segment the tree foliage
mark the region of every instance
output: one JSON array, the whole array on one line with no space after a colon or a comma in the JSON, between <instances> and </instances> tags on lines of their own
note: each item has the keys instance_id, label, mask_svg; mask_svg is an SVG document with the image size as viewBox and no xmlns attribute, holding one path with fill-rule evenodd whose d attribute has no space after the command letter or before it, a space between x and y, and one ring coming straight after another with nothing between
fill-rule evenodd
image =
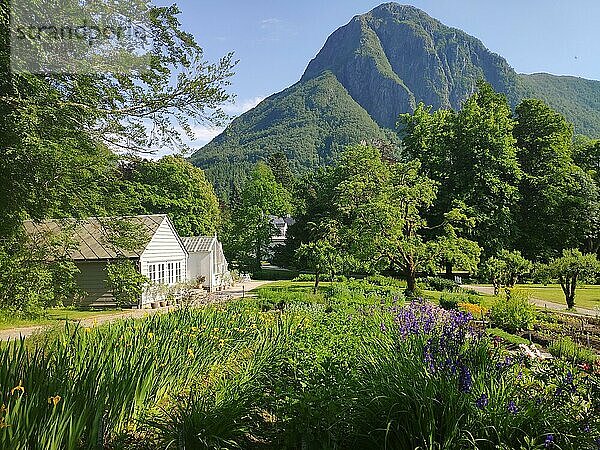
<instances>
[{"instance_id":1,"label":"tree foliage","mask_svg":"<svg viewBox=\"0 0 600 450\"><path fill-rule=\"evenodd\" d=\"M142 294L145 287L149 280L139 272L135 265L135 263L127 259L122 259L108 263L105 269L107 278L106 280L107 284L111 290L114 298L119 307L129 307L140 303Z\"/></svg>"},{"instance_id":2,"label":"tree foliage","mask_svg":"<svg viewBox=\"0 0 600 450\"><path fill-rule=\"evenodd\" d=\"M166 156L157 161L138 159L121 164L121 178L120 183L115 183L117 189L116 196L126 196L129 200L130 204L125 213L150 214L168 214L178 232L182 236L212 235L219 229L221 221L219 203L212 186L206 178L202 170L197 168L181 157L177 156Z\"/></svg>"},{"instance_id":3,"label":"tree foliage","mask_svg":"<svg viewBox=\"0 0 600 450\"><path fill-rule=\"evenodd\" d=\"M564 117L554 111L541 100L530 99L522 102L516 109L517 121L514 132L519 148L519 161L524 174L520 184L521 197L519 208L519 246L529 258L544 260L559 255L562 249L581 245L587 237L595 234L597 226L593 219L598 211L598 187L589 174L576 165L573 159L573 126L566 121Z\"/></svg>"},{"instance_id":4,"label":"tree foliage","mask_svg":"<svg viewBox=\"0 0 600 450\"><path fill-rule=\"evenodd\" d=\"M315 214L303 214L293 229L297 231L304 229L304 235L295 234L304 246L318 242L328 235L321 230L336 230L335 249L352 258L345 266L369 272L387 270L398 271L408 279L408 291L414 293L417 274L437 267L445 256L460 261L466 269L475 268L479 255L479 247L474 242L458 236L456 225L460 214L455 211L446 215L445 221L435 234L430 232L423 214L436 198L436 183L420 173L420 163L416 161L406 163L384 160L379 150L371 146L355 146L347 149L332 168L321 173L319 178L324 179L323 192L314 192L307 199L306 210Z\"/></svg>"},{"instance_id":5,"label":"tree foliage","mask_svg":"<svg viewBox=\"0 0 600 450\"><path fill-rule=\"evenodd\" d=\"M494 286L495 295L499 295L500 289L504 286L510 288L514 287L519 279L532 268L532 263L528 260L524 258L518 250L514 251L502 250L496 256L488 259L483 267L483 274Z\"/></svg>"},{"instance_id":6,"label":"tree foliage","mask_svg":"<svg viewBox=\"0 0 600 450\"><path fill-rule=\"evenodd\" d=\"M37 219L55 216L86 217L92 215L111 214L113 205L104 201L107 186L116 169L115 156L108 150L131 151L147 151L161 147L181 148L181 130L190 130L189 123L195 121L217 121L224 116L218 105L229 99L225 89L234 63L230 54L214 65L203 60L202 50L192 36L181 30L177 17L178 7L158 7L145 0L118 5L130 12L142 12L147 31L152 36L154 45L147 56L149 63L143 70L120 71L100 70L96 73L15 73L10 71L10 49L9 2L4 0L0 4L0 167L4 180L0 187L0 214L3 218L0 232L4 235L18 231L21 220L27 217ZM99 14L110 14L109 2L94 4L82 1L82 8L100 7ZM39 6L34 2L28 2L33 7Z\"/></svg>"},{"instance_id":7,"label":"tree foliage","mask_svg":"<svg viewBox=\"0 0 600 450\"><path fill-rule=\"evenodd\" d=\"M513 127L512 113L504 95L495 93L489 84L480 82L476 93L467 100L459 112L444 110L432 113L423 104L419 105L414 113L399 116L404 147L411 158L417 158L422 164L425 174L438 182L440 194L432 208L429 219L432 224L444 223L444 214L458 201L471 208L477 226L473 228L473 236L489 255L511 245L514 240L515 218L513 212L519 197L518 184L521 174L517 158L517 151L512 133Z\"/></svg>"},{"instance_id":8,"label":"tree foliage","mask_svg":"<svg viewBox=\"0 0 600 450\"><path fill-rule=\"evenodd\" d=\"M240 205L232 213L231 221L225 235L224 248L230 258L242 270L256 271L260 268L263 258L267 255L272 237L276 230L272 221L273 216L282 217L291 212L291 200L290 195L276 179L270 167L263 162L258 162L241 192Z\"/></svg>"}]
</instances>

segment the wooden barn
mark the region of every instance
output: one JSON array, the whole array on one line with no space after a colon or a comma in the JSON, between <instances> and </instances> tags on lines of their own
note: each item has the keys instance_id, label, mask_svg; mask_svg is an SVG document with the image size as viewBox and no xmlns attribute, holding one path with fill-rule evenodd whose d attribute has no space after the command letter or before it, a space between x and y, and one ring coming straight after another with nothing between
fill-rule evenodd
<instances>
[{"instance_id":1,"label":"wooden barn","mask_svg":"<svg viewBox=\"0 0 600 450\"><path fill-rule=\"evenodd\" d=\"M148 277L154 286L172 286L187 280L187 269L188 254L170 219L165 215L140 215L142 216L111 218L92 218L83 220L69 219L46 220L41 222L27 221L24 224L28 236L34 240L45 239L52 235L67 234L73 244L67 250L68 256L72 258L80 271L77 282L85 294L83 305L98 307L114 307L116 303L106 282L107 274L105 270L107 263L124 258L134 262L140 273ZM134 250L124 250L115 245L114 232L119 227L112 227L113 223L128 224L141 236L135 241L140 243ZM157 296L164 295L165 289L154 290L147 288L139 300L138 307L149 307L151 303L160 300Z\"/></svg>"},{"instance_id":2,"label":"wooden barn","mask_svg":"<svg viewBox=\"0 0 600 450\"><path fill-rule=\"evenodd\" d=\"M228 287L232 284L232 280L227 261L224 255L221 243L216 236L206 236L184 237L182 239L184 245L189 255L188 264L188 279L193 281L201 279L204 288L211 292L217 291Z\"/></svg>"}]
</instances>

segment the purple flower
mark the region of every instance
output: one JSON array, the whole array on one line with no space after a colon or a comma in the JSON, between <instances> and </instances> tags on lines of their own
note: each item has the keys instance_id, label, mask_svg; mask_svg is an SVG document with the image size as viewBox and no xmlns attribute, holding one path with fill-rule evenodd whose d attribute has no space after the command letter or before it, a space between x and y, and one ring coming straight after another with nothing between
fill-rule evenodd
<instances>
[{"instance_id":1,"label":"purple flower","mask_svg":"<svg viewBox=\"0 0 600 450\"><path fill-rule=\"evenodd\" d=\"M507 410L511 413L513 414L517 414L518 413L518 409L514 401L515 400L510 400L507 406Z\"/></svg>"},{"instance_id":2,"label":"purple flower","mask_svg":"<svg viewBox=\"0 0 600 450\"><path fill-rule=\"evenodd\" d=\"M381 331L385 333L387 330L387 329L386 325L382 322L380 325L380 327Z\"/></svg>"},{"instance_id":3,"label":"purple flower","mask_svg":"<svg viewBox=\"0 0 600 450\"><path fill-rule=\"evenodd\" d=\"M546 437L544 444L544 447L547 448L554 448L554 438L552 434L548 434Z\"/></svg>"},{"instance_id":4,"label":"purple flower","mask_svg":"<svg viewBox=\"0 0 600 450\"><path fill-rule=\"evenodd\" d=\"M567 384L572 384L574 380L574 379L573 375L571 371L568 371L564 381L566 385Z\"/></svg>"},{"instance_id":5,"label":"purple flower","mask_svg":"<svg viewBox=\"0 0 600 450\"><path fill-rule=\"evenodd\" d=\"M481 410L484 410L487 406L489 402L488 395L487 397L486 393L482 393L480 397L477 399L475 403L477 408Z\"/></svg>"},{"instance_id":6,"label":"purple flower","mask_svg":"<svg viewBox=\"0 0 600 450\"><path fill-rule=\"evenodd\" d=\"M466 367L462 367L459 378L459 387L461 391L462 392L466 393L470 392L473 383L472 376L470 370Z\"/></svg>"}]
</instances>

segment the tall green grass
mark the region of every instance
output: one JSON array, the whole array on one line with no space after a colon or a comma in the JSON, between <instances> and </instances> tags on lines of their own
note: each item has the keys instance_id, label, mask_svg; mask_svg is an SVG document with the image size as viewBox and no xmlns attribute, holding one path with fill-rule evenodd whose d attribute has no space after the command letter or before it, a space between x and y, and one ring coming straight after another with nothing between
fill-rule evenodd
<instances>
[{"instance_id":1,"label":"tall green grass","mask_svg":"<svg viewBox=\"0 0 600 450\"><path fill-rule=\"evenodd\" d=\"M192 309L86 329L69 327L29 341L16 341L0 349L0 449L74 449L85 448L134 449L342 449L543 448L549 434L561 449L590 448L600 435L598 376L584 374L568 363L516 360L486 337L471 329L463 313L445 311L430 305L406 306L394 287L363 281L334 284L314 296L308 287L294 285L262 288L257 297L197 310ZM429 316L408 324L411 308L422 308ZM458 328L448 325L454 316Z\"/></svg>"},{"instance_id":2,"label":"tall green grass","mask_svg":"<svg viewBox=\"0 0 600 450\"><path fill-rule=\"evenodd\" d=\"M185 403L181 396L222 395L226 386L240 386L260 380L282 345L281 341L288 335L278 317L268 314L247 314L242 307L183 310L167 315L157 315L141 320L130 320L96 328L67 328L43 347L29 348L24 340L13 343L0 350L0 371L1 401L4 405L0 448L100 448L113 437L140 426L136 419L164 415L160 405ZM213 407L220 407L216 399Z\"/></svg>"}]
</instances>

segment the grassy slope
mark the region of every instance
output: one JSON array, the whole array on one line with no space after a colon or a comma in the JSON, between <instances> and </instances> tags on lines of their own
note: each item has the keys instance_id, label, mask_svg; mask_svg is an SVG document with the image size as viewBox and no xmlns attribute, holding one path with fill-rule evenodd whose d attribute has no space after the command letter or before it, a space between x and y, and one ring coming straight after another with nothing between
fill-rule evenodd
<instances>
[{"instance_id":1,"label":"grassy slope","mask_svg":"<svg viewBox=\"0 0 600 450\"><path fill-rule=\"evenodd\" d=\"M569 76L558 76L542 73L527 75L519 75L518 88L520 98L539 98L545 101L552 107L564 115L571 122L575 124L575 131L579 134L584 134L594 138L600 138L600 81L592 80Z\"/></svg>"},{"instance_id":2,"label":"grassy slope","mask_svg":"<svg viewBox=\"0 0 600 450\"><path fill-rule=\"evenodd\" d=\"M254 109L234 120L225 132L192 156L191 161L205 170L208 177L214 182L217 192L221 194L229 190L231 182L239 182L255 162L275 151L282 151L288 156L293 172L300 173L309 168L329 163L336 152L348 145L357 144L364 140L386 139L386 134L352 98L332 74L325 73L316 79L297 84L268 98Z\"/></svg>"}]
</instances>

